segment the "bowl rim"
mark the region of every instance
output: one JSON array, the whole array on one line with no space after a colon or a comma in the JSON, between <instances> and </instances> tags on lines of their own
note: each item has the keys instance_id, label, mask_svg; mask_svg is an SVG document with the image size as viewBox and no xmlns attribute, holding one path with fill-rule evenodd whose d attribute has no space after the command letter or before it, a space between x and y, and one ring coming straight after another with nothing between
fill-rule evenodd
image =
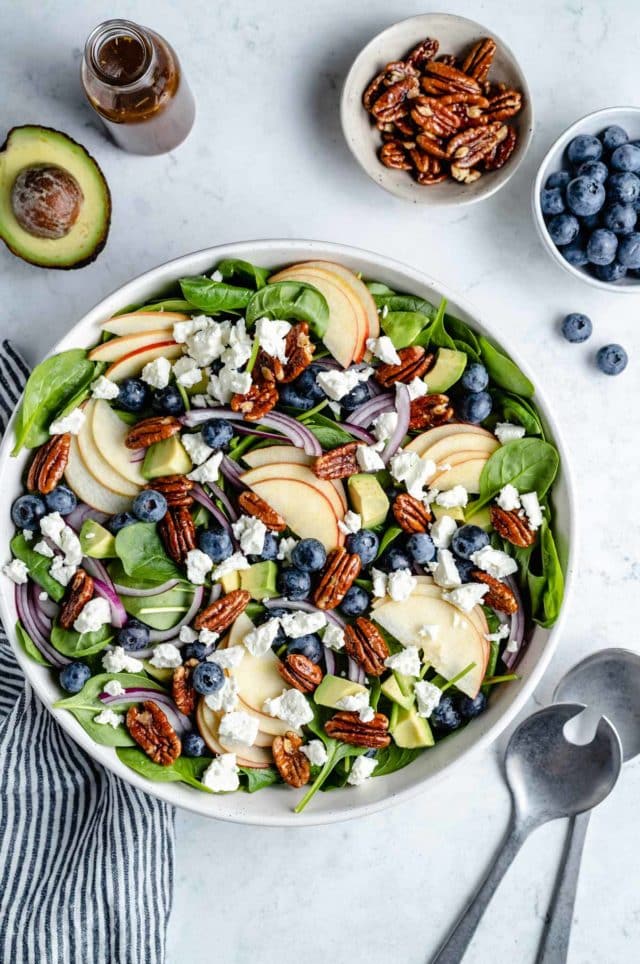
<instances>
[{"instance_id":1,"label":"bowl rim","mask_svg":"<svg viewBox=\"0 0 640 964\"><path fill-rule=\"evenodd\" d=\"M555 652L567 612L574 579L574 565L577 549L575 486L567 446L537 379L532 379L536 389L536 397L560 455L567 502L565 593L559 618L549 632L541 653L513 700L486 731L435 772L414 781L400 790L390 791L378 800L358 802L346 793L341 805L326 813L310 810L298 815L291 810L257 817L239 805L233 810L215 814L207 809L208 795L194 792L175 799L183 785L148 781L120 762L111 747L96 744L70 713L55 714L43 679L38 673L39 666L28 658L15 639L13 613L7 601L9 589L3 584L0 590L0 616L13 652L28 681L47 710L65 731L91 758L134 786L164 801L202 816L243 824L278 827L298 827L322 825L369 815L411 798L451 773L465 760L494 742L522 709L546 670ZM376 252L339 243L297 239L261 239L218 245L198 250L168 261L147 271L114 290L83 315L46 354L45 359L65 347L65 342L72 340L78 329L104 320L139 297L139 291L152 285L159 290L191 270L200 261L214 263L222 257L269 257L271 252L282 258L283 249L303 249L311 257L345 258L353 261L374 261L381 268L401 274L409 285L414 283L431 289L453 302L473 319L473 323L491 334L492 329L475 307L448 287L420 270ZM0 446L0 473L10 464L12 434L19 406L15 407ZM532 377L529 367L501 336L498 341L527 376ZM218 797L244 798L245 794L222 794Z\"/></svg>"},{"instance_id":2,"label":"bowl rim","mask_svg":"<svg viewBox=\"0 0 640 964\"><path fill-rule=\"evenodd\" d=\"M580 127L586 122L607 116L613 119L620 114L631 112L640 118L640 106L629 105L601 108L584 115L567 127L552 143L546 152L533 179L531 199L535 225L543 245L556 263L571 275L592 286L611 293L626 294L640 294L640 279L634 283L621 282L605 282L589 274L584 270L570 264L562 255L550 238L541 209L540 196L543 182L550 175L548 169L552 155L560 147L564 148L574 135L580 133Z\"/></svg>"},{"instance_id":3,"label":"bowl rim","mask_svg":"<svg viewBox=\"0 0 640 964\"><path fill-rule=\"evenodd\" d=\"M434 11L409 17L393 23L372 37L358 53L354 59L343 82L340 98L340 118L343 137L351 154L365 174L379 187L403 201L445 208L471 205L491 197L509 182L522 163L530 147L535 127L535 108L531 90L526 75L512 49L500 35L471 18L447 12ZM490 184L482 191L434 203L430 202L428 192L417 193L420 185L416 186L415 198L411 199L400 193L387 183L385 178L379 179L365 167L355 149L349 134L352 125L351 110L348 99L353 80L353 74L375 44L390 37L400 28L410 23L421 23L435 17L440 17L468 25L478 31L479 36L490 36L506 52L515 65L523 95L530 111L530 120L521 139L521 148L516 159L502 169L502 178L486 179Z\"/></svg>"}]
</instances>

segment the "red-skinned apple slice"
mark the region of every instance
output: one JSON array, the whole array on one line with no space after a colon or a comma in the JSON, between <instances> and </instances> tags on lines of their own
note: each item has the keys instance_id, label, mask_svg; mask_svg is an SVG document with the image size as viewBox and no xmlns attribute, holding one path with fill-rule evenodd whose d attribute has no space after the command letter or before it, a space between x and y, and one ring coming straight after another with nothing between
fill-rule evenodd
<instances>
[{"instance_id":1,"label":"red-skinned apple slice","mask_svg":"<svg viewBox=\"0 0 640 964\"><path fill-rule=\"evenodd\" d=\"M403 448L408 451L415 451L422 457L431 446L445 438L457 434L468 434L481 436L485 438L495 440L495 436L478 426L467 423L448 423L448 424L430 429L417 436Z\"/></svg>"},{"instance_id":2,"label":"red-skinned apple slice","mask_svg":"<svg viewBox=\"0 0 640 964\"><path fill-rule=\"evenodd\" d=\"M136 351L151 347L165 341L173 341L172 334L168 329L160 327L153 330L129 335L125 335L111 339L97 346L87 356L92 360L98 362L115 362Z\"/></svg>"},{"instance_id":3,"label":"red-skinned apple slice","mask_svg":"<svg viewBox=\"0 0 640 964\"><path fill-rule=\"evenodd\" d=\"M470 494L478 494L480 490L480 478L489 456L479 457L479 453L471 451L462 451L448 459L448 463L451 467L433 477L429 483L431 487L446 491L457 485L462 485Z\"/></svg>"},{"instance_id":4,"label":"red-skinned apple slice","mask_svg":"<svg viewBox=\"0 0 640 964\"><path fill-rule=\"evenodd\" d=\"M85 407L85 421L77 437L80 454L87 468L97 481L107 488L119 495L132 499L139 493L139 486L121 475L103 455L94 442L91 425L96 401L90 400ZM124 428L128 430L128 426L123 423Z\"/></svg>"},{"instance_id":5,"label":"red-skinned apple slice","mask_svg":"<svg viewBox=\"0 0 640 964\"><path fill-rule=\"evenodd\" d=\"M111 515L123 512L130 508L131 499L113 492L100 483L89 471L82 459L76 438L72 435L68 461L65 470L65 477L69 486L80 500L97 510Z\"/></svg>"},{"instance_id":6,"label":"red-skinned apple slice","mask_svg":"<svg viewBox=\"0 0 640 964\"><path fill-rule=\"evenodd\" d=\"M450 462L451 458L464 451L477 453L477 458L488 457L500 447L498 440L474 433L458 433L446 437L430 446L421 454L421 458L433 460L438 465Z\"/></svg>"},{"instance_id":7,"label":"red-skinned apple slice","mask_svg":"<svg viewBox=\"0 0 640 964\"><path fill-rule=\"evenodd\" d=\"M338 276L350 287L354 295L360 301L366 316L368 333L366 337L378 337L380 333L379 317L376 304L370 292L362 280L353 272L341 264L319 260L303 262L304 266L321 268Z\"/></svg>"},{"instance_id":8,"label":"red-skinned apple slice","mask_svg":"<svg viewBox=\"0 0 640 964\"><path fill-rule=\"evenodd\" d=\"M199 702L196 715L198 729L208 748L214 753L219 755L225 753L235 753L237 764L249 768L264 769L271 765L272 761L271 752L265 748L256 746L250 747L243 745L236 747L228 747L219 742L218 732L221 713L216 713L207 706L203 697Z\"/></svg>"},{"instance_id":9,"label":"red-skinned apple slice","mask_svg":"<svg viewBox=\"0 0 640 964\"><path fill-rule=\"evenodd\" d=\"M183 353L182 347L171 340L167 340L145 348L140 348L126 355L108 367L104 373L106 377L116 381L129 377L134 377L138 375L146 364L153 361L162 356L172 360L179 358Z\"/></svg>"},{"instance_id":10,"label":"red-skinned apple slice","mask_svg":"<svg viewBox=\"0 0 640 964\"><path fill-rule=\"evenodd\" d=\"M307 455L303 450L291 445L274 445L245 453L243 459L252 469L265 465L276 465L280 463L296 463L308 466L312 464L314 458ZM330 482L338 494L343 507L343 511L347 511L348 505L343 483L339 480L324 480Z\"/></svg>"},{"instance_id":11,"label":"red-skinned apple slice","mask_svg":"<svg viewBox=\"0 0 640 964\"><path fill-rule=\"evenodd\" d=\"M288 526L301 538L317 538L328 551L344 543L344 536L337 526L337 518L331 503L324 493L302 481L291 478L268 478L251 484L251 488L271 505L285 520Z\"/></svg>"},{"instance_id":12,"label":"red-skinned apple slice","mask_svg":"<svg viewBox=\"0 0 640 964\"><path fill-rule=\"evenodd\" d=\"M139 488L145 485L146 481L141 473L141 463L131 461L131 450L126 447L124 441L130 428L104 400L96 400L89 412L90 419L90 428L94 444L105 461L110 464L115 471L130 483Z\"/></svg>"},{"instance_id":13,"label":"red-skinned apple slice","mask_svg":"<svg viewBox=\"0 0 640 964\"><path fill-rule=\"evenodd\" d=\"M248 471L241 476L243 482L253 488L255 482L260 482L270 479L291 479L302 482L324 495L330 503L337 518L342 518L345 510L343 499L329 480L319 479L309 467L298 463L289 463L279 462L275 464L267 464Z\"/></svg>"},{"instance_id":14,"label":"red-skinned apple slice","mask_svg":"<svg viewBox=\"0 0 640 964\"><path fill-rule=\"evenodd\" d=\"M110 319L101 325L102 329L112 334L120 336L133 335L160 329L168 332L171 338L173 325L177 322L189 319L189 315L178 312L137 312L127 313Z\"/></svg>"}]
</instances>

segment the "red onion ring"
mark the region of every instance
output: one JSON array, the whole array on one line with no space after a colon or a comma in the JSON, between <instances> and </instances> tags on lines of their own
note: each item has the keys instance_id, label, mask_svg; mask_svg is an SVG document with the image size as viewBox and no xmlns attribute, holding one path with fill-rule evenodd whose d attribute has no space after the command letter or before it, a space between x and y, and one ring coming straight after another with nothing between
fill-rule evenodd
<instances>
[{"instance_id":1,"label":"red onion ring","mask_svg":"<svg viewBox=\"0 0 640 964\"><path fill-rule=\"evenodd\" d=\"M195 589L192 602L187 612L179 621L176 625L165 631L150 629L149 640L154 643L173 641L173 637L178 636L181 628L192 621L200 607L204 596L204 587L199 586Z\"/></svg>"},{"instance_id":2,"label":"red onion ring","mask_svg":"<svg viewBox=\"0 0 640 964\"><path fill-rule=\"evenodd\" d=\"M526 619L525 619L521 594L516 581L513 577L508 577L505 581L514 594L518 605L517 611L510 616L510 633L508 639L510 641L515 640L518 647L514 652L507 652L505 647L502 656L502 660L506 667L511 670L516 666L525 651L528 640L525 640Z\"/></svg>"},{"instance_id":3,"label":"red onion ring","mask_svg":"<svg viewBox=\"0 0 640 964\"><path fill-rule=\"evenodd\" d=\"M138 589L124 586L114 582L114 588L119 596L139 598L156 596L173 588L180 583L180 579L171 579L160 585L147 589Z\"/></svg>"},{"instance_id":4,"label":"red onion ring","mask_svg":"<svg viewBox=\"0 0 640 964\"><path fill-rule=\"evenodd\" d=\"M237 521L238 515L231 502L221 488L214 483L207 483L215 499L218 499L223 505L231 522ZM214 514L220 511L211 498L205 491L199 483L196 483L190 493L194 499Z\"/></svg>"},{"instance_id":5,"label":"red onion ring","mask_svg":"<svg viewBox=\"0 0 640 964\"><path fill-rule=\"evenodd\" d=\"M396 400L397 424L392 435L387 442L385 447L381 454L382 461L386 464L396 452L400 446L409 429L410 413L410 399L409 392L406 385L399 383L396 387Z\"/></svg>"},{"instance_id":6,"label":"red onion ring","mask_svg":"<svg viewBox=\"0 0 640 964\"><path fill-rule=\"evenodd\" d=\"M35 646L44 658L56 668L64 667L73 661L57 652L41 632L33 617L32 610L30 606L28 584L16 585L15 594L15 603L18 616L25 630Z\"/></svg>"},{"instance_id":7,"label":"red onion ring","mask_svg":"<svg viewBox=\"0 0 640 964\"><path fill-rule=\"evenodd\" d=\"M355 438L360 440L368 444L374 444L376 440L368 431L358 426L348 423L337 423L338 426Z\"/></svg>"},{"instance_id":8,"label":"red onion ring","mask_svg":"<svg viewBox=\"0 0 640 964\"><path fill-rule=\"evenodd\" d=\"M351 431L348 426L353 425L361 427L366 427L371 424L376 417L385 412L394 410L394 402L390 393L386 392L369 400L356 408L350 415L346 424L347 430Z\"/></svg>"},{"instance_id":9,"label":"red onion ring","mask_svg":"<svg viewBox=\"0 0 640 964\"><path fill-rule=\"evenodd\" d=\"M200 487L196 484L191 491L192 497L200 504L209 511L219 524L223 528L228 532L233 539L233 535L230 523L226 516L222 511L206 494Z\"/></svg>"},{"instance_id":10,"label":"red onion ring","mask_svg":"<svg viewBox=\"0 0 640 964\"><path fill-rule=\"evenodd\" d=\"M290 439L291 443L303 449L308 455L317 456L322 454L322 448L311 431L299 421L287 415L272 411L259 419L260 424L277 430ZM245 420L241 413L233 412L229 407L192 410L179 418L185 427L194 427L214 417L219 417L236 422Z\"/></svg>"},{"instance_id":11,"label":"red onion ring","mask_svg":"<svg viewBox=\"0 0 640 964\"><path fill-rule=\"evenodd\" d=\"M126 624L128 617L127 613L118 595L112 582L108 584L104 582L100 579L94 578L94 587L96 595L106 600L110 606L111 614L111 625L118 629L123 627Z\"/></svg>"},{"instance_id":12,"label":"red onion ring","mask_svg":"<svg viewBox=\"0 0 640 964\"><path fill-rule=\"evenodd\" d=\"M174 729L180 735L184 735L192 730L189 718L179 710L174 702L167 694L157 689L142 687L125 688L125 692L117 696L113 696L103 691L97 696L105 706L115 706L150 700L161 706Z\"/></svg>"},{"instance_id":13,"label":"red onion ring","mask_svg":"<svg viewBox=\"0 0 640 964\"><path fill-rule=\"evenodd\" d=\"M247 488L240 478L240 471L234 461L225 455L220 465L220 470L223 476L235 489L242 490Z\"/></svg>"}]
</instances>

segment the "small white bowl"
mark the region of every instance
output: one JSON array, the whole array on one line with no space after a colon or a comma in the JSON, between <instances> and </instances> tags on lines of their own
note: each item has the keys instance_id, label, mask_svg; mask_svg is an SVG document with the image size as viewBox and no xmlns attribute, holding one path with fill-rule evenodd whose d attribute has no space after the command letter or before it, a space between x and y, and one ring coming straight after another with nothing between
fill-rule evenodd
<instances>
[{"instance_id":1,"label":"small white bowl","mask_svg":"<svg viewBox=\"0 0 640 964\"><path fill-rule=\"evenodd\" d=\"M372 39L356 58L345 80L341 100L341 123L346 142L361 167L378 185L396 196L414 203L436 206L451 206L473 203L493 195L508 181L518 168L530 144L534 123L532 95L525 77L512 51L494 31L464 17L446 14L425 14L396 23ZM387 168L379 161L378 154L382 141L379 133L362 103L363 93L371 81L388 63L401 59L426 36L437 39L440 45L439 54L450 53L460 55L479 39L489 36L495 40L497 48L490 75L492 81L505 83L523 93L523 109L512 121L519 138L512 156L502 169L484 175L472 184L466 185L450 179L434 186L423 186L414 181L409 172Z\"/></svg>"},{"instance_id":2,"label":"small white bowl","mask_svg":"<svg viewBox=\"0 0 640 964\"><path fill-rule=\"evenodd\" d=\"M564 153L570 141L579 134L599 134L606 128L615 124L624 128L629 134L631 140L640 140L640 107L614 107L599 110L589 114L578 120L563 132L550 147L539 168L533 184L532 193L532 204L535 223L544 246L555 261L566 271L580 280L600 289L617 293L640 293L640 279L625 279L615 282L603 282L589 273L585 268L573 266L567 262L551 239L549 235L541 208L540 195L549 175L565 168Z\"/></svg>"}]
</instances>

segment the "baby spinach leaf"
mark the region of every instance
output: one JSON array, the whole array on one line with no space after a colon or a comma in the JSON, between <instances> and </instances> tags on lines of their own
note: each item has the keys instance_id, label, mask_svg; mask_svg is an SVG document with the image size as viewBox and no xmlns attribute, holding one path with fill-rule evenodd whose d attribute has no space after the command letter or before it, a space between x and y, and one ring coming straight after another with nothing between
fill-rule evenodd
<instances>
[{"instance_id":1,"label":"baby spinach leaf","mask_svg":"<svg viewBox=\"0 0 640 964\"><path fill-rule=\"evenodd\" d=\"M252 793L282 781L276 769L272 767L261 769L238 767L241 775L242 786L247 792Z\"/></svg>"},{"instance_id":2,"label":"baby spinach leaf","mask_svg":"<svg viewBox=\"0 0 640 964\"><path fill-rule=\"evenodd\" d=\"M382 329L386 335L390 337L394 346L398 349L411 345L422 330L430 324L430 319L425 315L419 312L399 311L390 311L385 317L380 319Z\"/></svg>"},{"instance_id":3,"label":"baby spinach leaf","mask_svg":"<svg viewBox=\"0 0 640 964\"><path fill-rule=\"evenodd\" d=\"M33 641L24 628L21 622L18 620L15 626L15 630L18 641L24 651L31 659L40 664L49 667L51 665L43 656L35 645Z\"/></svg>"},{"instance_id":4,"label":"baby spinach leaf","mask_svg":"<svg viewBox=\"0 0 640 964\"><path fill-rule=\"evenodd\" d=\"M446 300L442 299L435 316L430 326L422 331L420 335L415 341L416 345L440 347L456 350L456 346L454 341L447 331L445 324Z\"/></svg>"},{"instance_id":5,"label":"baby spinach leaf","mask_svg":"<svg viewBox=\"0 0 640 964\"><path fill-rule=\"evenodd\" d=\"M324 449L330 449L354 441L353 437L328 418L319 414L315 414L309 421L304 420L305 426L313 433Z\"/></svg>"},{"instance_id":6,"label":"baby spinach leaf","mask_svg":"<svg viewBox=\"0 0 640 964\"><path fill-rule=\"evenodd\" d=\"M531 600L533 618L537 623L546 628L551 627L559 615L564 593L564 577L552 531L546 518L540 529L538 542L531 556L526 578Z\"/></svg>"},{"instance_id":7,"label":"baby spinach leaf","mask_svg":"<svg viewBox=\"0 0 640 964\"><path fill-rule=\"evenodd\" d=\"M387 527L380 541L378 552L376 558L379 558L393 541L401 535L402 529L397 526L392 525Z\"/></svg>"},{"instance_id":8,"label":"baby spinach leaf","mask_svg":"<svg viewBox=\"0 0 640 964\"><path fill-rule=\"evenodd\" d=\"M385 284L377 281L367 281L365 283L367 288L374 298L380 295L395 295L395 292Z\"/></svg>"},{"instance_id":9,"label":"baby spinach leaf","mask_svg":"<svg viewBox=\"0 0 640 964\"><path fill-rule=\"evenodd\" d=\"M246 319L248 327L263 317L274 319L306 321L318 337L323 337L329 322L329 309L326 299L316 288L309 284L295 281L282 281L268 284L253 294L247 306Z\"/></svg>"},{"instance_id":10,"label":"baby spinach leaf","mask_svg":"<svg viewBox=\"0 0 640 964\"><path fill-rule=\"evenodd\" d=\"M182 782L206 793L211 793L211 790L201 783L201 777L203 773L212 762L212 757L200 757L196 758L181 756L169 766L163 766L155 763L140 749L136 747L117 747L116 753L119 759L127 766L143 777L158 782Z\"/></svg>"},{"instance_id":11,"label":"baby spinach leaf","mask_svg":"<svg viewBox=\"0 0 640 964\"><path fill-rule=\"evenodd\" d=\"M59 602L65 593L65 588L49 575L51 559L36 552L26 541L22 532L18 532L11 540L10 545L12 555L25 563L29 570L29 577L41 586L54 601Z\"/></svg>"},{"instance_id":12,"label":"baby spinach leaf","mask_svg":"<svg viewBox=\"0 0 640 964\"><path fill-rule=\"evenodd\" d=\"M179 282L184 298L192 305L207 314L212 314L229 311L236 311L244 308L249 304L253 291L247 288L231 286L223 282L216 282L204 276L197 276L181 279Z\"/></svg>"},{"instance_id":13,"label":"baby spinach leaf","mask_svg":"<svg viewBox=\"0 0 640 964\"><path fill-rule=\"evenodd\" d=\"M369 282L368 287L378 308L382 310L386 307L389 312L400 311L424 313L430 319L436 315L436 308L429 302L417 296L396 293L382 284Z\"/></svg>"},{"instance_id":14,"label":"baby spinach leaf","mask_svg":"<svg viewBox=\"0 0 640 964\"><path fill-rule=\"evenodd\" d=\"M172 312L183 312L188 313L193 311L194 306L187 300L176 298L171 298L149 304L135 310L142 312L161 312L165 311Z\"/></svg>"},{"instance_id":15,"label":"baby spinach leaf","mask_svg":"<svg viewBox=\"0 0 640 964\"><path fill-rule=\"evenodd\" d=\"M240 259L225 259L217 265L217 269L222 275L225 281L232 280L238 278L244 283L248 282L257 289L263 288L266 284L271 271Z\"/></svg>"},{"instance_id":16,"label":"baby spinach leaf","mask_svg":"<svg viewBox=\"0 0 640 964\"><path fill-rule=\"evenodd\" d=\"M192 601L193 589L183 584L157 595L140 597L122 596L122 602L127 612L153 629L166 630L174 626L187 612Z\"/></svg>"},{"instance_id":17,"label":"baby spinach leaf","mask_svg":"<svg viewBox=\"0 0 640 964\"><path fill-rule=\"evenodd\" d=\"M493 453L485 464L480 479L480 497L473 505L476 511L491 501L507 483L513 484L521 493L535 491L540 498L547 492L555 478L559 467L559 456L554 446L538 438L522 438L502 446Z\"/></svg>"},{"instance_id":18,"label":"baby spinach leaf","mask_svg":"<svg viewBox=\"0 0 640 964\"><path fill-rule=\"evenodd\" d=\"M79 693L57 701L52 708L69 710L93 739L103 745L124 747L136 745L123 724L115 728L109 725L95 723L94 718L106 707L98 697L108 680L117 679L124 688L142 687L165 692L164 688L158 683L142 674L118 673L120 674L102 673L90 678Z\"/></svg>"},{"instance_id":19,"label":"baby spinach leaf","mask_svg":"<svg viewBox=\"0 0 640 964\"><path fill-rule=\"evenodd\" d=\"M392 742L388 747L380 750L376 755L377 765L373 772L373 777L384 776L401 769L407 766L423 752L424 748L419 748L411 749L398 747Z\"/></svg>"},{"instance_id":20,"label":"baby spinach leaf","mask_svg":"<svg viewBox=\"0 0 640 964\"><path fill-rule=\"evenodd\" d=\"M16 441L11 455L17 455L22 447L32 448L43 444L49 437L49 425L62 411L71 399L83 390L94 378L95 364L87 358L85 349L71 349L48 358L35 367L28 380L24 392L15 429Z\"/></svg>"},{"instance_id":21,"label":"baby spinach leaf","mask_svg":"<svg viewBox=\"0 0 640 964\"><path fill-rule=\"evenodd\" d=\"M116 534L115 548L124 569L129 576L158 585L171 578L181 578L182 574L178 568L167 555L157 533L155 524L138 522L122 529Z\"/></svg>"},{"instance_id":22,"label":"baby spinach leaf","mask_svg":"<svg viewBox=\"0 0 640 964\"><path fill-rule=\"evenodd\" d=\"M478 338L468 325L453 315L446 313L444 320L447 331L456 342L460 344L460 349L477 356L481 353Z\"/></svg>"},{"instance_id":23,"label":"baby spinach leaf","mask_svg":"<svg viewBox=\"0 0 640 964\"><path fill-rule=\"evenodd\" d=\"M106 647L113 637L113 630L111 626L106 625L95 631L81 634L72 629L66 630L55 624L52 629L50 639L55 649L62 654L73 659L77 659L100 651Z\"/></svg>"},{"instance_id":24,"label":"baby spinach leaf","mask_svg":"<svg viewBox=\"0 0 640 964\"><path fill-rule=\"evenodd\" d=\"M364 747L357 747L329 738L324 729L324 720L318 707L310 703L314 716L313 720L308 724L308 728L322 741L327 751L327 760L318 773L314 781L294 810L295 814L302 812L316 793L322 788L340 761L347 757L363 755L368 749Z\"/></svg>"},{"instance_id":25,"label":"baby spinach leaf","mask_svg":"<svg viewBox=\"0 0 640 964\"><path fill-rule=\"evenodd\" d=\"M514 422L524 427L527 435L544 437L544 431L539 416L535 407L530 401L500 390L496 390L492 392L494 399L501 408L503 417L507 421Z\"/></svg>"},{"instance_id":26,"label":"baby spinach leaf","mask_svg":"<svg viewBox=\"0 0 640 964\"><path fill-rule=\"evenodd\" d=\"M520 396L529 397L534 396L534 386L511 359L500 351L485 337L479 335L478 340L482 359L489 374L494 383L501 388Z\"/></svg>"}]
</instances>

